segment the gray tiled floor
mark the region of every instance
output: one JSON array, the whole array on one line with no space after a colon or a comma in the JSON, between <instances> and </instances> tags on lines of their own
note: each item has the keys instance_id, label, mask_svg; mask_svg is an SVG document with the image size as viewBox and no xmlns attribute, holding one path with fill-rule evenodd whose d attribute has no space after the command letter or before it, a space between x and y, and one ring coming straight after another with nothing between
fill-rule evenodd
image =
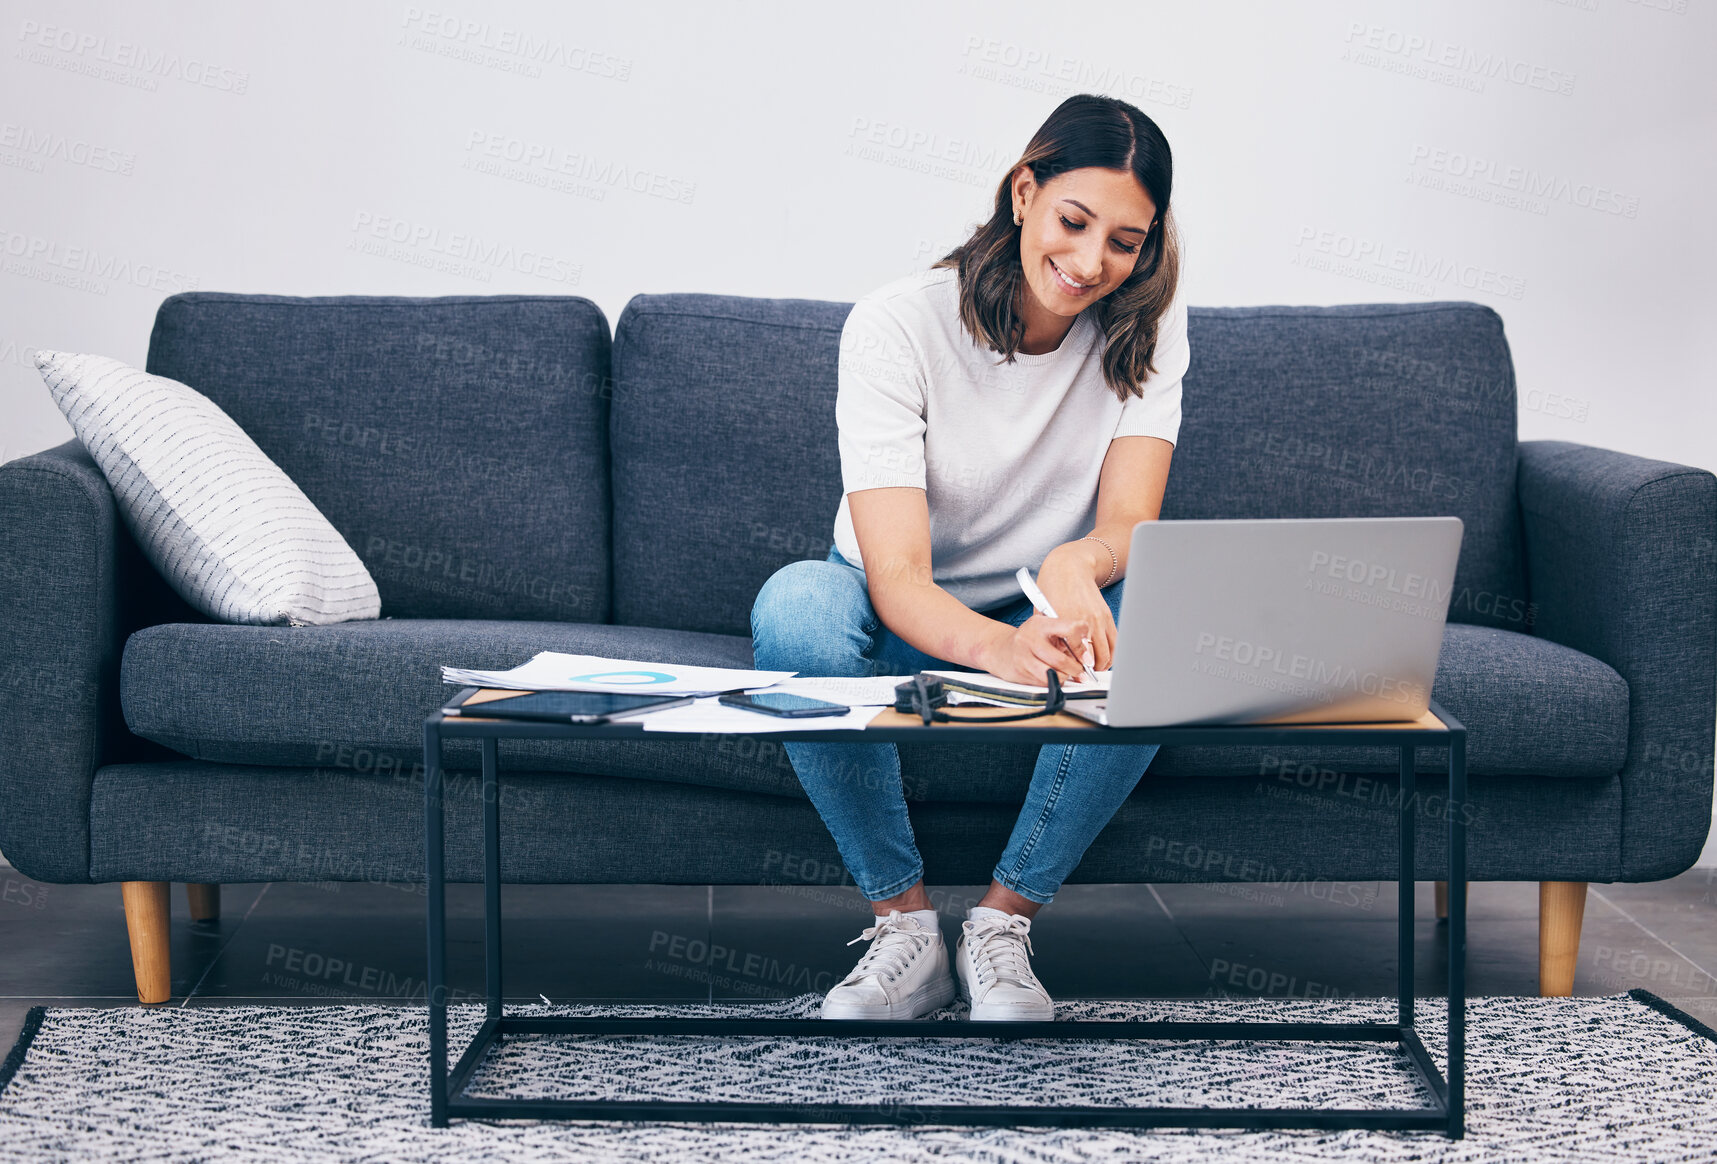
<instances>
[{"instance_id":1,"label":"gray tiled floor","mask_svg":"<svg viewBox=\"0 0 1717 1164\"><path fill-rule=\"evenodd\" d=\"M1035 966L1057 997L1253 995L1388 996L1394 990L1395 900L1391 882L1280 887L1227 885L1069 885L1034 925ZM585 1000L757 999L825 989L849 969L860 948L845 945L867 924L865 903L851 886L508 886L505 891L507 994L518 999ZM191 924L181 887L174 886L172 1005L423 1000L424 943L422 889L408 884L274 883L223 886L219 923ZM136 1004L119 889L116 885L42 885L0 865L0 1050L10 1046L30 1004L128 1006ZM1717 869L1700 869L1654 885L1594 885L1587 905L1576 993L1601 995L1643 986L1717 1026ZM1536 992L1536 885L1481 882L1470 892L1469 989L1475 995ZM450 973L455 991L481 991L481 887L450 886ZM1444 932L1430 919L1431 886L1420 884L1415 902L1419 992L1437 994L1444 984ZM948 887L935 892L950 938L979 887Z\"/></svg>"}]
</instances>

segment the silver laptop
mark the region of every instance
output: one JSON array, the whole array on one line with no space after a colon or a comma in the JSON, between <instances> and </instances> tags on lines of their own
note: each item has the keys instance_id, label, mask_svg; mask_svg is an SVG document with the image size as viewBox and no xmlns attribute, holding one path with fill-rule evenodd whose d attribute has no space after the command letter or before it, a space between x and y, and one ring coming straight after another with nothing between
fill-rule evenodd
<instances>
[{"instance_id":1,"label":"silver laptop","mask_svg":"<svg viewBox=\"0 0 1717 1164\"><path fill-rule=\"evenodd\" d=\"M1133 530L1108 697L1067 702L1067 711L1110 726L1140 727L1203 723L1379 722L1413 720L1427 712L1464 526L1456 517L1146 521Z\"/></svg>"}]
</instances>

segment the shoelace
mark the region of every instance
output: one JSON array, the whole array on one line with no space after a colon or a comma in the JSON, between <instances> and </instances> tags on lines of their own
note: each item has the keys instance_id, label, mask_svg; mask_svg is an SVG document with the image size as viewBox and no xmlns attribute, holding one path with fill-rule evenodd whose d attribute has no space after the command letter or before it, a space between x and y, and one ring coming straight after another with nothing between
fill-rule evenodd
<instances>
[{"instance_id":1,"label":"shoelace","mask_svg":"<svg viewBox=\"0 0 1717 1164\"><path fill-rule=\"evenodd\" d=\"M980 983L987 984L998 979L1006 979L1025 985L1036 984L1027 955L1033 952L1029 936L1030 919L1022 915L1009 915L1005 917L987 915L979 919L967 919L963 924L974 969Z\"/></svg>"},{"instance_id":2,"label":"shoelace","mask_svg":"<svg viewBox=\"0 0 1717 1164\"><path fill-rule=\"evenodd\" d=\"M866 928L859 937L847 942L849 946L863 940L871 940L872 944L851 973L843 980L843 984L855 982L863 977L876 975L892 982L920 950L929 943L931 932L919 927L916 919L908 919L899 910L892 910L887 917L877 919L876 925Z\"/></svg>"}]
</instances>

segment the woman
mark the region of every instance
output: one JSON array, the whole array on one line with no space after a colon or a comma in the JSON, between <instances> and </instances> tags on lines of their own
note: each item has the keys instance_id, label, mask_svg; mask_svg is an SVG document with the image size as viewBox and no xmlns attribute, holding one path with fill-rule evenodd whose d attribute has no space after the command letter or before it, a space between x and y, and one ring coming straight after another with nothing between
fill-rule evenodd
<instances>
[{"instance_id":1,"label":"woman","mask_svg":"<svg viewBox=\"0 0 1717 1164\"><path fill-rule=\"evenodd\" d=\"M756 667L822 675L908 674L929 668L986 670L1010 680L1044 685L1050 668L1069 681L1083 676L1086 639L1097 670L1110 668L1132 527L1158 516L1180 418L1181 379L1189 360L1176 234L1170 212L1171 152L1157 124L1131 104L1078 94L1054 110L997 191L994 214L967 241L924 273L890 283L857 302L843 329L836 412L844 491L828 560L794 562L771 576L757 597L751 619ZM950 1003L957 989L910 825L895 745L787 742L787 754L877 920L857 938L871 943L851 974L830 990L821 1008L825 1018L913 1019ZM1030 967L1029 926L1142 776L1157 747L1080 744L1042 747L1021 812L982 900L969 911L952 961L975 1020L1050 1020L1054 1005ZM1013 577L1020 566L1032 567L1057 619L1035 613Z\"/></svg>"}]
</instances>

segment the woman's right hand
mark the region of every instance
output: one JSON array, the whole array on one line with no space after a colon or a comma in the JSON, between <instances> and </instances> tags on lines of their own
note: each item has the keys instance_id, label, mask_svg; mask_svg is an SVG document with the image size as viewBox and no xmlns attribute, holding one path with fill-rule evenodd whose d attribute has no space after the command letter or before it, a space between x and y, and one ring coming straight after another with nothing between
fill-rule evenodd
<instances>
[{"instance_id":1,"label":"woman's right hand","mask_svg":"<svg viewBox=\"0 0 1717 1164\"><path fill-rule=\"evenodd\" d=\"M1046 670L1055 669L1064 683L1077 681L1084 676L1084 666L1079 657L1068 650L1066 643L1078 644L1095 632L1085 619L1051 618L1035 613L1018 628L1003 624L987 643L979 665L998 677L1015 682L1042 686L1046 685Z\"/></svg>"}]
</instances>

